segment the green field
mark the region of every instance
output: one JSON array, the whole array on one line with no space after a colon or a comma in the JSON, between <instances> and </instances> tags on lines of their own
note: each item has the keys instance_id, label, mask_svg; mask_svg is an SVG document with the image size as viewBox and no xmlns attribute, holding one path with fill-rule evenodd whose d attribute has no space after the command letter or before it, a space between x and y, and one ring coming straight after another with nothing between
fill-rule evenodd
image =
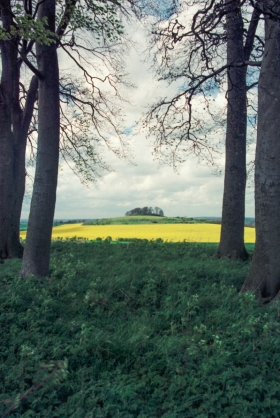
<instances>
[{"instance_id":1,"label":"green field","mask_svg":"<svg viewBox=\"0 0 280 418\"><path fill-rule=\"evenodd\" d=\"M194 220L193 218L177 217L172 217L150 216L140 215L138 216L129 216L109 218L105 218L94 221L85 222L84 225L115 225L142 224L146 224L157 223L162 224L195 223L202 223L207 221L198 219Z\"/></svg>"},{"instance_id":2,"label":"green field","mask_svg":"<svg viewBox=\"0 0 280 418\"><path fill-rule=\"evenodd\" d=\"M242 262L215 259L217 244L171 243L131 240L122 245L110 245L110 241L84 242L72 240L53 241L51 251L51 271L49 279L21 279L18 275L21 260L6 260L0 270L0 339L0 416L13 407L12 417L80 418L151 417L173 418L200 417L215 418L280 417L280 354L279 350L280 330L279 308L275 306L261 307L250 294L237 294L250 267L250 261Z\"/></svg>"},{"instance_id":3,"label":"green field","mask_svg":"<svg viewBox=\"0 0 280 418\"><path fill-rule=\"evenodd\" d=\"M20 224L20 231L24 231L28 229L27 228L28 222L26 221L21 221Z\"/></svg>"},{"instance_id":4,"label":"green field","mask_svg":"<svg viewBox=\"0 0 280 418\"><path fill-rule=\"evenodd\" d=\"M184 241L191 242L195 242L218 243L220 239L221 225L212 223L178 224L159 224L155 223L131 224L103 224L85 225L81 223L76 223L72 224L67 223L54 227L52 231L52 239L68 239L76 237L94 241L99 241L103 239L117 241L121 239L134 239L155 240L159 239L166 242L180 242ZM255 243L255 229L244 227L244 235L245 243ZM26 237L26 231L21 231L20 236L23 241Z\"/></svg>"}]
</instances>

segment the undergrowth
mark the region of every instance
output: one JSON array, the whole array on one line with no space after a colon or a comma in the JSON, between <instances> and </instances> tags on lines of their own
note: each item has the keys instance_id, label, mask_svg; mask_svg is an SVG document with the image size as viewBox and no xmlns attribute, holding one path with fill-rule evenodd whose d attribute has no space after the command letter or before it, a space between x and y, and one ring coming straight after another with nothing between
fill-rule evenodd
<instances>
[{"instance_id":1,"label":"undergrowth","mask_svg":"<svg viewBox=\"0 0 280 418\"><path fill-rule=\"evenodd\" d=\"M234 262L214 259L216 245L150 242L131 240L127 245L111 245L110 241L84 242L69 240L65 242L57 241L52 244L51 273L49 279L21 279L17 276L21 261L11 259L0 266L1 341L0 352L0 416L79 418L190 417L203 418L280 417L280 396L279 313L277 307L260 307L250 294L238 294L249 267L249 262Z\"/></svg>"}]
</instances>

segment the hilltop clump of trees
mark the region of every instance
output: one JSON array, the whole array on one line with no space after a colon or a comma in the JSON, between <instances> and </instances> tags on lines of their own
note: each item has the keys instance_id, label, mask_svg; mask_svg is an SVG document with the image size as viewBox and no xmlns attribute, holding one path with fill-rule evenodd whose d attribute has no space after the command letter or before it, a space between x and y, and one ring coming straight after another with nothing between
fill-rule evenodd
<instances>
[{"instance_id":1,"label":"hilltop clump of trees","mask_svg":"<svg viewBox=\"0 0 280 418\"><path fill-rule=\"evenodd\" d=\"M141 208L135 208L131 210L126 212L125 215L126 216L144 215L155 216L164 216L164 213L162 209L158 207L146 207L148 206Z\"/></svg>"}]
</instances>

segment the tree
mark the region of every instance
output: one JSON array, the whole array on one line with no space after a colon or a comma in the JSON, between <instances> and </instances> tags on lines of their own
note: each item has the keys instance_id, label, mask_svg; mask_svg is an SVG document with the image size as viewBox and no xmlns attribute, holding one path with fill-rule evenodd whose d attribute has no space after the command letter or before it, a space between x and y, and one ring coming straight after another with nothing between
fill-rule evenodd
<instances>
[{"instance_id":1,"label":"tree","mask_svg":"<svg viewBox=\"0 0 280 418\"><path fill-rule=\"evenodd\" d=\"M142 207L142 214L144 215L148 215L148 207L144 207L143 209Z\"/></svg>"},{"instance_id":2,"label":"tree","mask_svg":"<svg viewBox=\"0 0 280 418\"><path fill-rule=\"evenodd\" d=\"M13 50L15 47L15 40L9 44L1 45L1 54L6 57L5 63L2 67L1 82L0 111L0 122L2 127L0 135L0 199L2 203L0 206L0 219L1 225L0 246L0 255L3 259L8 252L17 253L18 249L14 247L12 236L8 236L9 230L9 226L11 222L10 207L14 202L14 192L12 178L12 171L14 159L13 152L13 136L11 128L11 111L12 103L11 98L13 94L13 80L15 77L15 54ZM10 20L9 10L6 9L7 4L1 4L1 16L4 29L10 26Z\"/></svg>"},{"instance_id":3,"label":"tree","mask_svg":"<svg viewBox=\"0 0 280 418\"><path fill-rule=\"evenodd\" d=\"M0 7L2 26L0 33L0 38L2 69L0 92L0 110L1 114L0 121L0 128L1 132L0 139L0 243L0 258L11 258L20 256L22 253L22 248L19 241L19 227L21 206L24 193L25 165L25 151L26 139L32 114L37 92L37 77L32 77L24 107L21 108L19 102L19 77L20 67L25 57L21 58L18 57L19 38L16 33L12 37L8 34L15 27L14 15L11 8L11 4L9 0L4 0L0 2ZM35 24L34 29L35 35L42 39L38 31L39 27Z\"/></svg>"},{"instance_id":4,"label":"tree","mask_svg":"<svg viewBox=\"0 0 280 418\"><path fill-rule=\"evenodd\" d=\"M280 261L279 257L280 237L279 233L280 225L279 209L280 205L280 143L279 139L280 85L280 59L279 54L280 24L280 1L264 0L259 5L265 20L265 47L259 80L258 123L255 168L255 209L256 243L252 261L248 275L240 292L251 291L264 303L279 299L280 281Z\"/></svg>"},{"instance_id":5,"label":"tree","mask_svg":"<svg viewBox=\"0 0 280 418\"><path fill-rule=\"evenodd\" d=\"M59 74L56 42L54 37L50 38L50 44L42 44L36 43L36 53L38 70L40 73L39 78L38 137L38 145L35 177L26 242L22 265L20 273L22 277L27 277L32 274L43 277L48 275L49 271L50 246L55 206L59 156L60 119L59 100ZM56 0L46 0L38 4L38 20L47 20L46 30L55 33L56 8Z\"/></svg>"},{"instance_id":6,"label":"tree","mask_svg":"<svg viewBox=\"0 0 280 418\"><path fill-rule=\"evenodd\" d=\"M116 57L114 44L117 38L122 35L122 26L116 17L117 7L122 15L128 15L128 7L134 8L132 0L121 5L117 2L89 2L87 8L82 1L70 0L58 5L56 34L58 38L55 46L62 49L72 57L85 81L77 80L63 73L60 79L61 119L61 134L60 151L63 158L84 183L88 184L100 176L100 172L110 169L100 157L98 146L101 138L117 155L127 157L121 127L117 122L122 118L108 91L104 92L99 85L107 83L113 90L118 99L121 98L117 87L125 81L121 74L120 58ZM12 258L22 255L22 248L19 241L19 230L20 216L25 187L26 167L25 158L27 142L31 144L31 154L36 162L38 121L36 107L38 79L39 74L36 67L34 45L35 40L44 43L47 38L42 22L36 18L38 7L37 2L24 1L23 6L6 0L0 2L2 13L3 28L0 28L2 69L2 75L9 74L5 69L11 67L15 69L6 80L2 76L2 85L10 82L10 89L5 88L5 94L2 98L6 113L10 112L9 117L2 117L3 124L11 118L12 129L5 142L3 135L0 146L3 151L2 156L6 161L11 161L10 165L2 164L0 168L0 209L0 258ZM103 61L109 72L102 80L102 74L97 73L97 67L93 67L95 74L91 74L88 69L87 56L91 55ZM89 35L93 33L100 38L101 45L88 44L89 40L77 35L80 29L86 29ZM23 81L21 75L22 63L36 75L31 78L29 89ZM104 132L118 136L121 142L119 148L111 145ZM10 144L10 158L6 143ZM6 130L4 126L0 128L2 133ZM10 47L12 41L14 48Z\"/></svg>"},{"instance_id":7,"label":"tree","mask_svg":"<svg viewBox=\"0 0 280 418\"><path fill-rule=\"evenodd\" d=\"M90 16L87 22L87 15L83 15L83 10L79 8L78 2L69 0L61 21L56 31L55 0L46 0L38 4L38 18L45 24L45 31L49 36L49 41L42 45L36 41L37 74L39 81L38 136L38 147L36 161L36 173L26 240L26 244L21 271L21 276L26 277L32 274L42 277L48 276L50 252L51 236L55 206L59 155L59 74L57 56L57 45L58 41L65 52L72 58L83 72L86 80L93 90L97 89L100 95L100 89L95 84L92 77L85 67L80 64L82 57L78 51L78 62L60 40L66 29L73 22L73 30L77 30L76 19L82 15L82 27L93 29L92 25L98 28ZM109 23L108 35L109 39L112 34L111 24L118 34L120 26L114 15ZM93 3L87 3L83 6L88 8L90 12L95 8L102 14L104 1L100 8ZM91 103L89 105L93 113L97 110L102 113L102 108ZM69 91L64 94L73 100L77 100L76 96ZM109 3L109 12L115 15L115 11ZM119 2L113 2L114 7L116 5L125 10ZM78 99L82 106L88 104L84 100ZM78 45L83 49L90 50L82 45ZM98 126L94 126L99 134ZM105 29L107 29L108 23L105 23ZM54 42L54 38L59 39Z\"/></svg>"},{"instance_id":8,"label":"tree","mask_svg":"<svg viewBox=\"0 0 280 418\"><path fill-rule=\"evenodd\" d=\"M154 208L145 206L147 207L139 208L135 208L125 213L125 216L144 215L165 216L163 210L157 207Z\"/></svg>"},{"instance_id":9,"label":"tree","mask_svg":"<svg viewBox=\"0 0 280 418\"><path fill-rule=\"evenodd\" d=\"M226 121L226 159L221 238L217 256L246 259L247 255L244 244L244 227L246 168L246 128L247 124L246 103L246 94L250 87L256 86L256 75L250 71L259 66L262 53L262 40L256 33L260 12L245 1L234 0L222 1L198 1L186 4L197 8L187 28L180 21L180 12L172 16L165 25L162 21L154 32L154 43L157 53L156 57L159 63L158 74L170 83L182 81L178 94L171 98L164 98L154 104L146 115L144 126L149 128L149 134L155 136L155 152L163 158L163 162L171 162L176 169L177 163L183 162L186 155L194 154L200 159L214 165L215 161L214 154L219 151L219 144L211 143L207 138L209 132L221 133ZM215 92L222 91L225 77L228 85L225 91L227 98L226 116L221 119L221 109L215 109ZM199 109L203 106L209 117L200 115Z\"/></svg>"},{"instance_id":10,"label":"tree","mask_svg":"<svg viewBox=\"0 0 280 418\"><path fill-rule=\"evenodd\" d=\"M228 103L227 110L226 141L226 156L223 200L221 230L221 234L219 246L217 254L220 257L238 258L243 260L248 258L248 254L245 248L244 240L245 202L246 176L246 144L247 116L246 101L247 85L246 81L247 67L244 63L248 62L253 48L255 34L260 14L258 10L253 9L251 20L244 44L244 23L241 11L241 0L231 0L225 3L227 42L227 81L228 85L227 94ZM238 63L244 64L238 66Z\"/></svg>"}]
</instances>

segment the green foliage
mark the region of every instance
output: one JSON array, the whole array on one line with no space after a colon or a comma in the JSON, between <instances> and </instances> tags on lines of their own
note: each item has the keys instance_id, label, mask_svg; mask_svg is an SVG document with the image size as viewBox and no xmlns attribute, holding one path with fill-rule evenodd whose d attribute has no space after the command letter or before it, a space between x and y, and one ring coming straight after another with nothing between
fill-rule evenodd
<instances>
[{"instance_id":1,"label":"green foliage","mask_svg":"<svg viewBox=\"0 0 280 418\"><path fill-rule=\"evenodd\" d=\"M46 17L40 20L34 20L32 16L28 14L23 14L15 16L14 25L11 25L9 31L5 30L2 26L0 29L0 40L7 40L17 36L25 40L30 40L35 41L39 44L43 44L48 45L57 41L57 35L49 30L46 29L48 22ZM17 11L22 12L21 5L17 5Z\"/></svg>"},{"instance_id":2,"label":"green foliage","mask_svg":"<svg viewBox=\"0 0 280 418\"><path fill-rule=\"evenodd\" d=\"M68 26L70 32L74 33L78 30L87 30L94 33L96 40L106 39L112 42L117 41L124 32L122 23L117 17L117 8L120 7L120 3L115 1L111 2L100 0L90 0L85 3L79 0L74 6L70 7L68 12L71 17ZM7 32L4 28L0 28L0 40L8 40L15 36L18 36L26 40L33 40L40 44L49 45L57 41L57 35L45 28L48 22L46 17L40 20L36 19L25 11L22 4L16 3L13 8L14 19L14 23ZM56 19L58 24L63 24L68 21L68 16L63 18L65 10L65 0L58 2Z\"/></svg>"},{"instance_id":3,"label":"green foliage","mask_svg":"<svg viewBox=\"0 0 280 418\"><path fill-rule=\"evenodd\" d=\"M99 41L103 39L113 42L117 41L124 32L122 23L117 17L117 9L120 8L120 3L116 1L92 0L88 0L86 3L79 0L71 10L71 18L68 27L70 32L74 33L81 29L86 30L94 34L95 39ZM63 24L63 17L65 0L59 0L60 6L60 11L57 15L57 20Z\"/></svg>"},{"instance_id":4,"label":"green foliage","mask_svg":"<svg viewBox=\"0 0 280 418\"><path fill-rule=\"evenodd\" d=\"M32 277L24 280L17 277L20 260L8 260L1 266L0 275L1 335L0 358L0 416L13 405L17 407L12 412L13 417L132 417L202 417L280 417L279 336L279 306L261 308L250 294L237 294L249 269L249 262L236 262L214 259L216 245L180 243L169 243L129 240L123 245L110 245L106 242L58 241L52 244L51 278L43 280ZM51 375L58 363L61 373Z\"/></svg>"},{"instance_id":5,"label":"green foliage","mask_svg":"<svg viewBox=\"0 0 280 418\"><path fill-rule=\"evenodd\" d=\"M36 43L41 44L49 45L57 41L57 35L44 27L48 25L48 21L46 17L45 17L40 20L34 20L31 15L26 14L26 15L21 16L16 19L16 26L11 25L10 30L10 37L18 36L24 39L36 41Z\"/></svg>"}]
</instances>

